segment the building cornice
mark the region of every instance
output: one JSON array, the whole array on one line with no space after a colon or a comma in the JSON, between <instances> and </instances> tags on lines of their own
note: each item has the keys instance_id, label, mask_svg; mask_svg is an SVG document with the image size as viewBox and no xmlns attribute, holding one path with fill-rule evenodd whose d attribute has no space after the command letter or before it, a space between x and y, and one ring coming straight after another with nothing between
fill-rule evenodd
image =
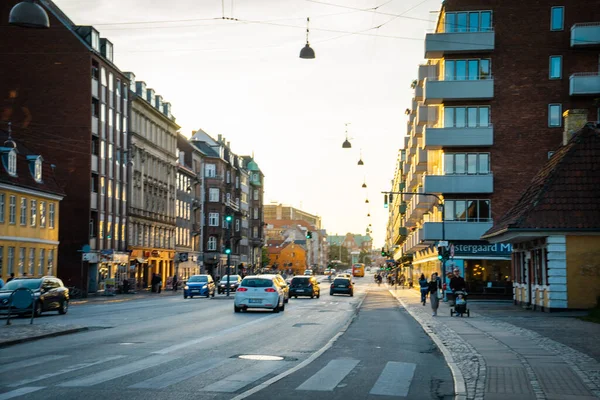
<instances>
[{"instance_id":1,"label":"building cornice","mask_svg":"<svg viewBox=\"0 0 600 400\"><path fill-rule=\"evenodd\" d=\"M62 196L38 190L27 188L20 186L4 183L0 183L0 189L10 190L15 192L32 195L33 196L37 196L42 197L47 199L61 201L64 196Z\"/></svg>"},{"instance_id":2,"label":"building cornice","mask_svg":"<svg viewBox=\"0 0 600 400\"><path fill-rule=\"evenodd\" d=\"M36 243L55 245L59 245L59 241L50 240L34 238L15 236L0 236L0 241L13 241L17 242Z\"/></svg>"}]
</instances>

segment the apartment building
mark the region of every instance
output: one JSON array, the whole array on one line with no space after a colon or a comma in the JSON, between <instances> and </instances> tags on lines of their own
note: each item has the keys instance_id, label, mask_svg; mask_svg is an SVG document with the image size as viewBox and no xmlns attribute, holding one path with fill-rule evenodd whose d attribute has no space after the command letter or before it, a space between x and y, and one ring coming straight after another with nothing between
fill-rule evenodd
<instances>
[{"instance_id":1,"label":"apartment building","mask_svg":"<svg viewBox=\"0 0 600 400\"><path fill-rule=\"evenodd\" d=\"M127 170L124 154L128 149L128 79L115 64L113 44L91 26L77 26L51 0L45 0L38 3L47 11L52 29L45 30L18 29L8 26L8 18L2 18L0 25L8 33L0 42L0 51L9 59L0 70L0 89L3 105L2 122L12 122L13 136L34 152L42 154L47 162L56 165L55 174L66 195L61 204L59 242L58 249L60 261L58 276L68 285L77 286L86 292L101 289L99 282L128 267L129 255L126 250ZM0 5L3 15L7 16L17 0L7 0Z\"/></svg>"},{"instance_id":2,"label":"apartment building","mask_svg":"<svg viewBox=\"0 0 600 400\"><path fill-rule=\"evenodd\" d=\"M249 176L249 218L249 258L248 262L253 270L262 267L262 247L265 245L264 214L263 206L264 202L264 175L255 161L253 156L245 156L244 159L245 168L248 172Z\"/></svg>"},{"instance_id":3,"label":"apartment building","mask_svg":"<svg viewBox=\"0 0 600 400\"><path fill-rule=\"evenodd\" d=\"M129 93L131 105L130 132L131 143L125 160L131 165L131 193L128 212L128 249L131 253L130 260L130 267L126 274L117 276L117 282L126 278L134 280L139 288L150 286L153 273L160 274L164 281L174 273L176 215L176 187L178 176L176 165L176 151L178 126L172 114L170 103L166 102L142 81L136 81L134 73L128 72L126 74L130 82Z\"/></svg>"},{"instance_id":4,"label":"apartment building","mask_svg":"<svg viewBox=\"0 0 600 400\"><path fill-rule=\"evenodd\" d=\"M5 282L13 273L17 276L34 276L53 275L57 273L57 250L59 242L59 205L65 195L55 179L53 166L44 160L42 156L31 151L23 146L18 146L8 132L0 130L0 169L0 278Z\"/></svg>"},{"instance_id":5,"label":"apartment building","mask_svg":"<svg viewBox=\"0 0 600 400\"><path fill-rule=\"evenodd\" d=\"M479 239L517 200L532 178L563 141L562 114L569 110L584 110L588 120L599 120L598 109L593 100L600 95L599 57L600 37L600 1L574 0L526 2L514 0L490 1L483 3L470 0L446 0L441 7L435 32L426 35L424 56L428 61L419 67L413 84L414 96L408 114L407 132L404 149L400 153L392 190L416 194L396 196L390 206L388 245L397 260L409 255L413 257L409 273L416 275L440 270L435 244L443 238L453 244L453 259L446 264L447 269L458 268L465 277L471 294L512 296L511 246L507 244L490 244Z\"/></svg>"},{"instance_id":6,"label":"apartment building","mask_svg":"<svg viewBox=\"0 0 600 400\"><path fill-rule=\"evenodd\" d=\"M302 220L307 222L317 229L321 229L321 216L314 215L294 207L275 203L264 205L264 210L265 220L279 220L283 219L290 220Z\"/></svg>"}]
</instances>

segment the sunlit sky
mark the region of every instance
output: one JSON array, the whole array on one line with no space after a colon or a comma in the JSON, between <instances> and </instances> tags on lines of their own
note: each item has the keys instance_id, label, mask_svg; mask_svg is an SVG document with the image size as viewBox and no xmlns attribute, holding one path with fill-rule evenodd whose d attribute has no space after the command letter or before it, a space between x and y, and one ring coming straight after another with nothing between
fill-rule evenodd
<instances>
[{"instance_id":1,"label":"sunlit sky","mask_svg":"<svg viewBox=\"0 0 600 400\"><path fill-rule=\"evenodd\" d=\"M54 0L76 25L93 25L114 44L116 65L123 71L131 71L172 105L172 111L186 136L199 127L216 138L220 133L229 141L234 152L241 155L253 153L265 176L265 203L274 202L288 204L321 216L328 234L363 233L371 222L375 247L384 244L388 210L383 207L382 190L389 190L399 148L403 146L407 118L403 111L410 107L412 95L410 84L416 77L418 64L423 62L423 40L427 31L433 28L441 0L159 0ZM299 52L306 42L306 17L310 17L310 44L317 54L314 60L299 59ZM342 149L347 122L352 149ZM361 151L364 166L357 166ZM222 20L223 16L237 20ZM361 187L366 180L367 190Z\"/></svg>"}]
</instances>

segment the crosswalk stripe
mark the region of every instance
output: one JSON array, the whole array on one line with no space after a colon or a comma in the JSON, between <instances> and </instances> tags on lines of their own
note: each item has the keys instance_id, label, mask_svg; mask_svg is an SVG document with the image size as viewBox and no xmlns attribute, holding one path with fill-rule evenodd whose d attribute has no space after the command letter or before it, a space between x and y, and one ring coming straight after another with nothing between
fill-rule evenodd
<instances>
[{"instance_id":1,"label":"crosswalk stripe","mask_svg":"<svg viewBox=\"0 0 600 400\"><path fill-rule=\"evenodd\" d=\"M165 363L177 359L177 357L167 356L151 356L125 365L102 371L93 375L73 380L57 385L61 387L86 387L91 386L124 376Z\"/></svg>"},{"instance_id":2,"label":"crosswalk stripe","mask_svg":"<svg viewBox=\"0 0 600 400\"><path fill-rule=\"evenodd\" d=\"M350 359L337 359L331 361L317 373L300 385L296 390L325 391L332 391L358 364L360 360Z\"/></svg>"},{"instance_id":3,"label":"crosswalk stripe","mask_svg":"<svg viewBox=\"0 0 600 400\"><path fill-rule=\"evenodd\" d=\"M70 366L55 372L45 374L37 376L33 378L25 379L8 385L8 387L17 387L25 385L45 379L68 373L81 369L100 364L118 359L124 358L126 356L119 355L117 356L111 356L92 362L83 363Z\"/></svg>"},{"instance_id":4,"label":"crosswalk stripe","mask_svg":"<svg viewBox=\"0 0 600 400\"><path fill-rule=\"evenodd\" d=\"M0 394L0 400L6 400L32 393L45 388L46 387L24 387L8 392L7 392Z\"/></svg>"},{"instance_id":5,"label":"crosswalk stripe","mask_svg":"<svg viewBox=\"0 0 600 400\"><path fill-rule=\"evenodd\" d=\"M36 365L56 360L67 357L66 355L50 355L46 356L42 356L33 358L11 363L0 365L0 373L8 371L13 371L17 369Z\"/></svg>"},{"instance_id":6,"label":"crosswalk stripe","mask_svg":"<svg viewBox=\"0 0 600 400\"><path fill-rule=\"evenodd\" d=\"M206 371L217 367L227 362L232 361L227 359L210 358L199 362L188 365L182 368L177 369L161 375L133 385L128 388L158 389L163 389L171 385L176 384L200 374Z\"/></svg>"},{"instance_id":7,"label":"crosswalk stripe","mask_svg":"<svg viewBox=\"0 0 600 400\"><path fill-rule=\"evenodd\" d=\"M289 362L273 361L262 361L262 362L254 364L251 369L245 369L241 372L227 377L203 388L202 391L232 393L273 372L289 364Z\"/></svg>"},{"instance_id":8,"label":"crosswalk stripe","mask_svg":"<svg viewBox=\"0 0 600 400\"><path fill-rule=\"evenodd\" d=\"M414 363L394 362L388 362L369 394L375 395L396 396L406 397L408 394L416 366Z\"/></svg>"}]
</instances>

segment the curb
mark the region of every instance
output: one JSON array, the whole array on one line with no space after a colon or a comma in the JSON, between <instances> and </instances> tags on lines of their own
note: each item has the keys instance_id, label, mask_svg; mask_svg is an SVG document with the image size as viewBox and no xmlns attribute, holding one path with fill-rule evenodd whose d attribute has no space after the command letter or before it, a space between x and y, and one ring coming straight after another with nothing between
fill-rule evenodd
<instances>
[{"instance_id":1,"label":"curb","mask_svg":"<svg viewBox=\"0 0 600 400\"><path fill-rule=\"evenodd\" d=\"M17 339L0 342L0 348L3 348L18 344L34 341L41 339L61 336L84 331L88 331L90 329L87 327L81 327L79 328L75 328L62 331L55 332L39 335Z\"/></svg>"},{"instance_id":2,"label":"curb","mask_svg":"<svg viewBox=\"0 0 600 400\"><path fill-rule=\"evenodd\" d=\"M454 400L467 400L467 393L465 381L461 371L455 362L450 352L442 342L440 338L429 328L425 326L417 315L409 309L404 301L396 296L392 290L388 290L393 296L414 319L421 325L423 329L433 341L442 353L447 364L450 369L454 383Z\"/></svg>"}]
</instances>

